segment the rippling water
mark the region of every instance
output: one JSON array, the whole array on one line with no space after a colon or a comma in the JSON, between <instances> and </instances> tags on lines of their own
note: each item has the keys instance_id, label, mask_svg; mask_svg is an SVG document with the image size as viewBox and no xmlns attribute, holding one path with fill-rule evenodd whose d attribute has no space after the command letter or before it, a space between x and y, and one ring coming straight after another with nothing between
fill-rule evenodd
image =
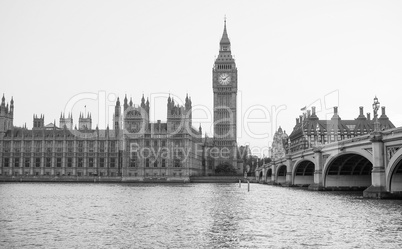
<instances>
[{"instance_id":1,"label":"rippling water","mask_svg":"<svg viewBox=\"0 0 402 249\"><path fill-rule=\"evenodd\" d=\"M265 185L251 184L251 191L247 193L247 186L243 184L240 189L237 184L115 184L9 183L0 185L0 246L6 248L31 248L35 247L52 248L79 248L83 247L100 248L276 248L402 248L402 200L377 200L363 199L360 193L313 192L292 188L284 188Z\"/></svg>"}]
</instances>

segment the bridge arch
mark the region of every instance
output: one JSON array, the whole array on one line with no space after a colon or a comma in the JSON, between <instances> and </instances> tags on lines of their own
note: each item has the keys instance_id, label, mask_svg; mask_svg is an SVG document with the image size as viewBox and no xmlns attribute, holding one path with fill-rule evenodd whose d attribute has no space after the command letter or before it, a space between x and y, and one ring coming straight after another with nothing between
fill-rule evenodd
<instances>
[{"instance_id":1,"label":"bridge arch","mask_svg":"<svg viewBox=\"0 0 402 249\"><path fill-rule=\"evenodd\" d=\"M314 183L314 176L315 166L314 162L313 162L309 160L301 160L294 165L292 174L293 180L293 185L306 186L307 186Z\"/></svg>"},{"instance_id":2,"label":"bridge arch","mask_svg":"<svg viewBox=\"0 0 402 249\"><path fill-rule=\"evenodd\" d=\"M258 182L264 181L263 180L263 171L262 169L259 173Z\"/></svg>"},{"instance_id":3,"label":"bridge arch","mask_svg":"<svg viewBox=\"0 0 402 249\"><path fill-rule=\"evenodd\" d=\"M371 184L371 173L373 166L372 162L372 158L365 155L361 153L353 152L346 152L335 155L328 160L323 170L323 182L325 188L368 188Z\"/></svg>"},{"instance_id":4,"label":"bridge arch","mask_svg":"<svg viewBox=\"0 0 402 249\"><path fill-rule=\"evenodd\" d=\"M272 169L271 167L267 169L265 178L265 182L268 183L272 181Z\"/></svg>"},{"instance_id":5,"label":"bridge arch","mask_svg":"<svg viewBox=\"0 0 402 249\"><path fill-rule=\"evenodd\" d=\"M392 157L388 164L386 175L387 177L387 191L391 192L402 192L402 151L400 148Z\"/></svg>"},{"instance_id":6,"label":"bridge arch","mask_svg":"<svg viewBox=\"0 0 402 249\"><path fill-rule=\"evenodd\" d=\"M287 166L283 164L282 164L277 167L276 178L276 182L277 184L281 184L286 183Z\"/></svg>"}]
</instances>

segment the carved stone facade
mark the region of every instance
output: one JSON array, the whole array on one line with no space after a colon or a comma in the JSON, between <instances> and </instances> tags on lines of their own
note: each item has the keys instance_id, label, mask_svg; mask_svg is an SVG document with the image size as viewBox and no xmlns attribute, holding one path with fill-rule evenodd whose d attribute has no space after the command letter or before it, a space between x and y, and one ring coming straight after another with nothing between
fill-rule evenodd
<instances>
[{"instance_id":1,"label":"carved stone facade","mask_svg":"<svg viewBox=\"0 0 402 249\"><path fill-rule=\"evenodd\" d=\"M173 100L169 96L167 106L167 122L163 123L159 121L153 123L149 121L149 102L142 98L140 106L136 106L124 99L123 112L118 98L116 103L114 118L114 129L108 129L103 130L91 127L92 121L90 114L84 117L81 113L78 128L72 129L73 123L71 114L66 117L62 112L60 119L60 128L54 124L44 125L44 114L39 118L34 114L34 125L32 129L4 126L0 135L0 178L9 179L18 179L23 178L28 180L55 179L71 181L92 179L101 180L114 179L125 181L188 181L190 176L210 174L213 170L202 165L203 148L201 130L192 127L191 116L191 100L187 95L184 106L175 105Z\"/></svg>"},{"instance_id":2,"label":"carved stone facade","mask_svg":"<svg viewBox=\"0 0 402 249\"><path fill-rule=\"evenodd\" d=\"M214 156L215 160L215 166L224 163L228 163L237 169L237 88L237 69L235 61L231 53L231 45L226 28L226 21L225 19L224 29L220 44L219 54L215 61L213 69L213 80L212 84L213 88L214 123L214 145L217 150Z\"/></svg>"},{"instance_id":3,"label":"carved stone facade","mask_svg":"<svg viewBox=\"0 0 402 249\"><path fill-rule=\"evenodd\" d=\"M288 136L285 131L284 132L280 126L278 130L274 135L271 150L271 158L274 160L280 159L285 157L288 143Z\"/></svg>"}]
</instances>

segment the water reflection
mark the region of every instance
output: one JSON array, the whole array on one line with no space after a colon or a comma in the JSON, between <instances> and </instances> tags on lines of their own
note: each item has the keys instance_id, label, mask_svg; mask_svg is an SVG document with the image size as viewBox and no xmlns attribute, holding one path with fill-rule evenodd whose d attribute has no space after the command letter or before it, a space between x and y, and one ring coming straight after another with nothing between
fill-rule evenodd
<instances>
[{"instance_id":1,"label":"water reflection","mask_svg":"<svg viewBox=\"0 0 402 249\"><path fill-rule=\"evenodd\" d=\"M0 185L0 244L6 248L58 247L175 248L315 248L319 247L342 248L397 248L402 246L402 200L378 200L362 199L361 193L313 192L292 188L283 188L264 185L252 184L250 193L244 184L240 189L237 184L94 184L10 183Z\"/></svg>"},{"instance_id":2,"label":"water reflection","mask_svg":"<svg viewBox=\"0 0 402 249\"><path fill-rule=\"evenodd\" d=\"M212 217L212 223L210 226L208 235L209 241L208 247L212 247L218 244L227 246L232 248L239 245L242 235L239 227L245 215L242 196L238 194L236 194L234 190L228 191L225 184L214 184L211 193L213 197L210 201L211 207L208 214Z\"/></svg>"}]
</instances>

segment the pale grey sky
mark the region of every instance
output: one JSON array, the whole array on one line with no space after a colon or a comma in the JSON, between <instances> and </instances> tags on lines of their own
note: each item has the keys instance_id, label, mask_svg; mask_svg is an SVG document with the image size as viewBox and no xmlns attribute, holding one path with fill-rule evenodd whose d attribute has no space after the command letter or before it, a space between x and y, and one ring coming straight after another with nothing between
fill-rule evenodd
<instances>
[{"instance_id":1,"label":"pale grey sky","mask_svg":"<svg viewBox=\"0 0 402 249\"><path fill-rule=\"evenodd\" d=\"M170 93L184 99L186 93L190 94L194 106L212 109L212 68L223 30L223 18L227 15L227 27L238 69L239 87L238 143L266 149L272 140L273 133L279 125L290 134L302 107L316 102L319 118L330 117L333 105L339 105L339 113L342 119L355 119L358 115L359 106L364 106L365 112L372 112L373 97L377 95L381 104L387 107L387 114L397 127L402 125L402 112L400 108L400 87L402 80L402 1L167 1L37 1L1 0L0 8L0 93L5 95L8 102L13 95L15 102L15 125L32 127L32 114L45 114L45 124L58 120L61 112L73 103L74 123L78 122L79 113L87 104L87 111L92 113L94 127L98 122L100 128L105 128L110 116L107 105L114 105L114 96L133 96L133 102L138 104L142 94L156 100L151 102L151 120L166 120L166 95ZM199 111L194 114L194 125L202 124L203 130L211 134L212 122L200 118L208 117ZM91 99L98 96L98 100L81 100L85 96ZM106 107L98 108L99 103Z\"/></svg>"}]
</instances>

